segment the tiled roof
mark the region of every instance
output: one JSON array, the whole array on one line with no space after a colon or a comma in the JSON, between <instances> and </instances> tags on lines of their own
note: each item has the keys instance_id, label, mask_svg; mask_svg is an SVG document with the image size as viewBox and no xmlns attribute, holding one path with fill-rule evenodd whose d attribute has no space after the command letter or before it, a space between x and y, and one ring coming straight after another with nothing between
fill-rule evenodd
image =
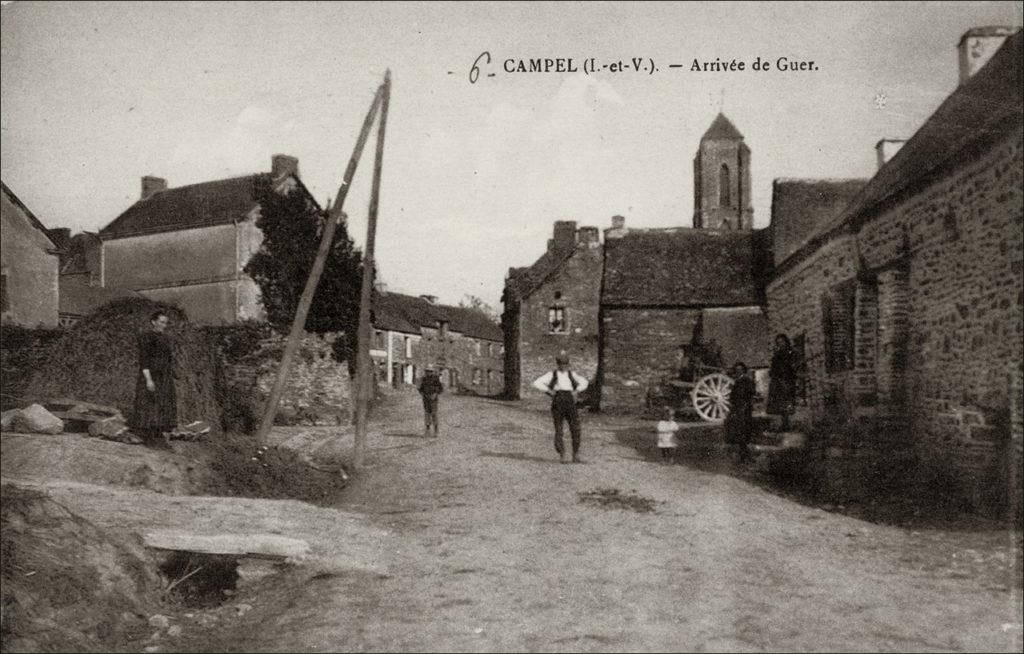
<instances>
[{"instance_id":1,"label":"tiled roof","mask_svg":"<svg viewBox=\"0 0 1024 654\"><path fill-rule=\"evenodd\" d=\"M249 175L239 177L178 187L160 191L149 197L138 201L100 231L101 238L108 239L147 233L228 223L242 218L257 205L255 197L259 178L269 175Z\"/></svg>"},{"instance_id":2,"label":"tiled roof","mask_svg":"<svg viewBox=\"0 0 1024 654\"><path fill-rule=\"evenodd\" d=\"M979 141L1004 133L1009 128L1019 128L1024 120L1024 93L1022 85L1022 66L1024 33L1018 31L1004 43L989 62L953 92L922 126L861 190L838 216L822 225L809 240L816 241L846 223L867 215L880 204L961 160L966 150Z\"/></svg>"},{"instance_id":3,"label":"tiled roof","mask_svg":"<svg viewBox=\"0 0 1024 654\"><path fill-rule=\"evenodd\" d=\"M731 122L720 112L701 138L701 141L708 140L743 140L743 136Z\"/></svg>"},{"instance_id":4,"label":"tiled roof","mask_svg":"<svg viewBox=\"0 0 1024 654\"><path fill-rule=\"evenodd\" d=\"M605 245L605 265L602 303L616 305L716 306L760 305L763 300L763 281L765 277L768 253L764 231L733 231L687 228L631 230L619 238L607 238Z\"/></svg>"},{"instance_id":5,"label":"tiled roof","mask_svg":"<svg viewBox=\"0 0 1024 654\"><path fill-rule=\"evenodd\" d=\"M817 227L828 222L837 215L866 183L867 179L822 180L792 179L778 179L773 183L771 228L773 239L775 264L779 264L799 249L815 231Z\"/></svg>"},{"instance_id":6,"label":"tiled roof","mask_svg":"<svg viewBox=\"0 0 1024 654\"><path fill-rule=\"evenodd\" d=\"M373 326L378 329L397 331L407 333L419 333L421 328L436 328L439 321L448 322L449 329L471 337L500 342L503 335L499 326L474 310L454 306L431 303L420 297L391 292L375 294L373 302Z\"/></svg>"}]
</instances>

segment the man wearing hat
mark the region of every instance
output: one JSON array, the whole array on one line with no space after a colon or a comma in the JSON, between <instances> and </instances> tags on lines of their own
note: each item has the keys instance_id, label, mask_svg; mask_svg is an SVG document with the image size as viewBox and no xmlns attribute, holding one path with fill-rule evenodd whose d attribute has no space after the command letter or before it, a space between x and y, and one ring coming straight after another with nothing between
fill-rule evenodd
<instances>
[{"instance_id":1,"label":"man wearing hat","mask_svg":"<svg viewBox=\"0 0 1024 654\"><path fill-rule=\"evenodd\" d=\"M564 448L563 439L563 421L568 421L572 440L572 463L581 463L579 456L581 428L576 404L577 396L588 388L588 379L569 370L569 356L563 351L555 359L557 369L543 375L533 383L533 388L552 396L552 413L555 431L555 448L563 464L569 463L570 459Z\"/></svg>"},{"instance_id":2,"label":"man wearing hat","mask_svg":"<svg viewBox=\"0 0 1024 654\"><path fill-rule=\"evenodd\" d=\"M434 430L434 437L438 437L438 402L439 396L443 391L443 386L439 378L437 370L432 366L428 366L421 381L418 389L422 397L425 414L425 430L424 435L429 437L431 426Z\"/></svg>"}]
</instances>

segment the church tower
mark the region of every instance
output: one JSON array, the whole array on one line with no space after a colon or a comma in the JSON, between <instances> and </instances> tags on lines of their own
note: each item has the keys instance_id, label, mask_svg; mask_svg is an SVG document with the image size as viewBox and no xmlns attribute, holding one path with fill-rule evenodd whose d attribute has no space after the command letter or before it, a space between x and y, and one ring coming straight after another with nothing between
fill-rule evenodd
<instances>
[{"instance_id":1,"label":"church tower","mask_svg":"<svg viewBox=\"0 0 1024 654\"><path fill-rule=\"evenodd\" d=\"M694 161L694 207L693 226L697 228L716 229L752 229L753 210L750 204L750 151L743 141L744 137L723 114L719 113L702 137Z\"/></svg>"}]
</instances>

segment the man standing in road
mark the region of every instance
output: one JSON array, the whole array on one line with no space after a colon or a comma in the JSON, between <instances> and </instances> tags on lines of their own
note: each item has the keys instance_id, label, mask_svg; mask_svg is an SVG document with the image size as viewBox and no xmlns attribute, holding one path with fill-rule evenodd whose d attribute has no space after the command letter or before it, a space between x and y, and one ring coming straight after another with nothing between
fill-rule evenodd
<instances>
[{"instance_id":1,"label":"man standing in road","mask_svg":"<svg viewBox=\"0 0 1024 654\"><path fill-rule=\"evenodd\" d=\"M438 435L438 409L439 397L443 390L443 386L435 369L428 367L425 372L418 389L422 397L425 416L425 428L424 435L429 437L431 426L433 426L435 439Z\"/></svg>"},{"instance_id":2,"label":"man standing in road","mask_svg":"<svg viewBox=\"0 0 1024 654\"><path fill-rule=\"evenodd\" d=\"M588 379L569 370L569 359L566 353L562 352L555 358L557 369L543 375L533 383L533 387L551 396L552 400L551 410L554 422L555 436L554 435L555 448L563 464L571 462L563 444L563 421L568 421L572 440L572 463L581 463L579 456L581 429L576 403L578 395L588 388Z\"/></svg>"}]
</instances>

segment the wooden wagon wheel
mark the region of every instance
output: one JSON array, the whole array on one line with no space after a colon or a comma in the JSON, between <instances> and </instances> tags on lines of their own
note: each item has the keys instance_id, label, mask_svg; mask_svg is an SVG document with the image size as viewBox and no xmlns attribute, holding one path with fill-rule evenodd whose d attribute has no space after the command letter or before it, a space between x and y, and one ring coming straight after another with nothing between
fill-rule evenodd
<instances>
[{"instance_id":1,"label":"wooden wagon wheel","mask_svg":"<svg viewBox=\"0 0 1024 654\"><path fill-rule=\"evenodd\" d=\"M691 392L691 396L695 410L702 419L709 422L723 422L729 411L729 404L728 399L734 381L728 376L722 373L713 373L700 378Z\"/></svg>"}]
</instances>

